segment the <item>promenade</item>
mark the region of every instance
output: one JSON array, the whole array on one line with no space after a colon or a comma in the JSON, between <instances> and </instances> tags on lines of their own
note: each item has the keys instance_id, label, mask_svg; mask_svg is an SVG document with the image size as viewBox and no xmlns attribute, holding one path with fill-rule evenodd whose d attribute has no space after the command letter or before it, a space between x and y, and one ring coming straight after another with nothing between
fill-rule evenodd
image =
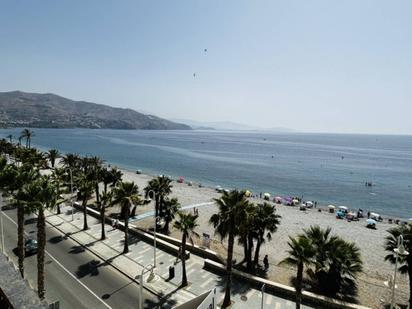
<instances>
[{"instance_id":1,"label":"promenade","mask_svg":"<svg viewBox=\"0 0 412 309\"><path fill-rule=\"evenodd\" d=\"M98 219L88 216L89 229L83 232L83 214L76 210L72 221L71 207L63 206L61 215L48 213L47 222L78 243L79 247L73 250L89 250L94 254L111 265L131 279L138 281L143 267L153 263L154 247L130 233L129 238L129 253L122 254L124 242L124 232L105 224L106 234L106 240L100 241L101 229L101 224ZM176 257L158 248L157 252L156 279L148 283L146 274L144 287L162 298L164 302L161 308L170 308L182 304L202 293L217 287L218 304L222 302L224 295L224 287L225 281L224 277L204 269L204 259L192 253L186 263L186 267L189 284L186 288L179 288L181 277L181 261L176 262ZM254 288L244 282L234 279L232 288L233 308L260 308L262 301L261 291ZM265 293L263 304L263 308L279 309L288 308L294 308L295 304L291 301L280 298L271 294ZM175 266L175 277L169 281L169 266ZM301 308L310 308L305 305Z\"/></svg>"}]
</instances>

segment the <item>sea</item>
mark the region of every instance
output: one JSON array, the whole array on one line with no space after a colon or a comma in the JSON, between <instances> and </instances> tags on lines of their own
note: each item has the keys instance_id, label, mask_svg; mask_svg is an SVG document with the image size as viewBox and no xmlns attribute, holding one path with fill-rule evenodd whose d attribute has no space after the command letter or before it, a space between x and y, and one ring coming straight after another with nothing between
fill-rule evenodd
<instances>
[{"instance_id":1,"label":"sea","mask_svg":"<svg viewBox=\"0 0 412 309\"><path fill-rule=\"evenodd\" d=\"M278 134L265 132L205 131L171 131L84 129L35 129L32 145L44 150L55 148L64 153L76 153L81 155L100 156L109 164L134 171L140 169L144 174L157 175L169 175L174 178L182 176L188 181L214 187L219 185L228 189L247 189L256 193L269 193L273 196L297 196L307 200L317 201L319 205L334 205L377 212L383 215L409 219L412 215L412 136L291 133ZM18 138L22 128L0 129L0 137L4 138L10 134ZM370 182L373 186L366 186L365 182Z\"/></svg>"}]
</instances>

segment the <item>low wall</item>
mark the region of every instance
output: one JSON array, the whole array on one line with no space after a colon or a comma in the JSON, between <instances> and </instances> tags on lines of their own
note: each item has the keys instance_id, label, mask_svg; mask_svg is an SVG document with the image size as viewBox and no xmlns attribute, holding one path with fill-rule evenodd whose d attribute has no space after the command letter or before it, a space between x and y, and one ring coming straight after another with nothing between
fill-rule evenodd
<instances>
[{"instance_id":1,"label":"low wall","mask_svg":"<svg viewBox=\"0 0 412 309\"><path fill-rule=\"evenodd\" d=\"M232 275L246 281L247 281L259 289L265 284L265 290L274 292L277 296L281 296L294 301L295 299L295 288L275 282L259 277L240 271L236 269L232 269ZM325 308L348 309L371 309L367 307L355 304L341 301L312 293L307 291L302 291L302 302L309 305L314 306L317 308ZM209 269L221 273L225 273L226 269L224 265L211 260L206 259L204 264L205 269Z\"/></svg>"},{"instance_id":2,"label":"low wall","mask_svg":"<svg viewBox=\"0 0 412 309\"><path fill-rule=\"evenodd\" d=\"M186 249L192 253L197 255L203 258L208 259L215 261L219 263L223 263L224 261L215 251L192 244L190 242L188 243L187 244ZM158 234L157 236L158 240L160 238L164 240L177 246L181 246L181 241L175 238L162 234ZM139 230L143 231L142 229L138 228ZM150 232L146 232L152 234L152 232L148 231Z\"/></svg>"},{"instance_id":3,"label":"low wall","mask_svg":"<svg viewBox=\"0 0 412 309\"><path fill-rule=\"evenodd\" d=\"M156 234L156 246L162 249L167 252L176 256L179 254L179 245L171 244L164 240L160 238L161 234ZM132 224L129 223L129 233L133 234L137 236L144 241L152 245L154 244L154 238L153 234L143 231L139 229ZM89 207L87 207L88 214L95 218L100 219L100 212ZM112 224L114 220L105 216L105 223ZM73 204L78 210L83 210L81 205L77 202ZM118 229L124 230L124 223L119 221L118 225ZM185 255L186 259L190 258L190 253L187 249Z\"/></svg>"}]
</instances>

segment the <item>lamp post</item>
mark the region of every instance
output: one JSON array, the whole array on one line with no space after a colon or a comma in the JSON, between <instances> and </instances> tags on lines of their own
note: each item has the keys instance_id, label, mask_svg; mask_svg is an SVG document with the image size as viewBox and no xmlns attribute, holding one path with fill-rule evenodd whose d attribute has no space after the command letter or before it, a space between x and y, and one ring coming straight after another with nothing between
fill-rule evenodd
<instances>
[{"instance_id":1,"label":"lamp post","mask_svg":"<svg viewBox=\"0 0 412 309\"><path fill-rule=\"evenodd\" d=\"M261 290L262 297L261 302L261 309L263 309L264 303L264 298L265 284L263 284Z\"/></svg>"},{"instance_id":2,"label":"lamp post","mask_svg":"<svg viewBox=\"0 0 412 309\"><path fill-rule=\"evenodd\" d=\"M154 219L155 217L154 234L154 261L153 268L156 268L156 239L157 227L158 219L160 219L160 217L158 216L156 216L156 212L155 210ZM152 194L156 204L156 193L152 190L151 190L147 192L147 193L150 199L150 195ZM156 208L156 205L155 206Z\"/></svg>"},{"instance_id":3,"label":"lamp post","mask_svg":"<svg viewBox=\"0 0 412 309\"><path fill-rule=\"evenodd\" d=\"M70 177L71 199L71 207L72 221L74 221L74 215L73 198L73 183L72 170L73 169L70 168L66 169L66 173L68 170Z\"/></svg>"},{"instance_id":4,"label":"lamp post","mask_svg":"<svg viewBox=\"0 0 412 309\"><path fill-rule=\"evenodd\" d=\"M0 193L0 200L1 198L0 207L0 215L1 233L1 243L2 253L5 255L4 235L3 215L2 206L3 202L3 198Z\"/></svg>"},{"instance_id":5,"label":"lamp post","mask_svg":"<svg viewBox=\"0 0 412 309\"><path fill-rule=\"evenodd\" d=\"M154 266L150 264L148 264L142 269L140 277L140 286L139 305L139 309L143 309L143 296L144 278L144 274L150 271L151 273L148 279L148 283L149 282L154 279L153 269L154 271Z\"/></svg>"},{"instance_id":6,"label":"lamp post","mask_svg":"<svg viewBox=\"0 0 412 309\"><path fill-rule=\"evenodd\" d=\"M403 237L401 234L397 239L397 248L396 248L393 250L395 254L395 267L392 285L391 305L389 309L393 309L394 308L395 294L396 278L397 272L397 267L399 255L404 256L410 255L409 254L409 253L405 248L403 244Z\"/></svg>"}]
</instances>

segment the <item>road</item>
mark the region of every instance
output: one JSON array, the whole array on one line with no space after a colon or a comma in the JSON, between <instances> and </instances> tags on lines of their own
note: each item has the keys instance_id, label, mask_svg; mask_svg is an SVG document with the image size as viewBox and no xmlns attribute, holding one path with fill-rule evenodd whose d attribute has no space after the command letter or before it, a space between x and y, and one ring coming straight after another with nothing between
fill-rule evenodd
<instances>
[{"instance_id":1,"label":"road","mask_svg":"<svg viewBox=\"0 0 412 309\"><path fill-rule=\"evenodd\" d=\"M120 273L88 251L80 247L73 241L64 237L54 228L47 226L46 231L47 238L45 262L46 280L46 300L50 303L60 300L60 308L88 309L93 308L137 308L139 287L136 283ZM3 210L4 238L7 254L17 266L17 256L14 254L17 242L16 211L11 210ZM37 262L36 255L25 257L25 275L32 287L37 287ZM36 238L36 225L34 217L26 218L25 231L29 236ZM159 301L157 297L148 291L144 291L145 308L154 308Z\"/></svg>"}]
</instances>

